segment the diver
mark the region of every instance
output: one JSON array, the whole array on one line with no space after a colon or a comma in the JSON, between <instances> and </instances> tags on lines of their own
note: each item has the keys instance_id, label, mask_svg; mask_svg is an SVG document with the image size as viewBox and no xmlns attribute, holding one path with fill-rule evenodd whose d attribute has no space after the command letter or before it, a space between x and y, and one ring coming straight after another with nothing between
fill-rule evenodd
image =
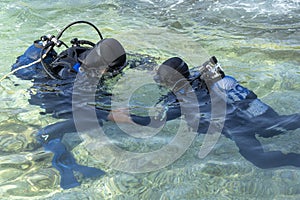
<instances>
[{"instance_id":1,"label":"diver","mask_svg":"<svg viewBox=\"0 0 300 200\"><path fill-rule=\"evenodd\" d=\"M294 130L300 127L300 113L289 115L280 115L268 105L259 100L254 92L240 85L236 79L230 76L226 75L215 57L211 58L201 66L193 70L189 70L188 66L180 57L174 57L165 61L157 70L157 75L153 78L162 85L172 90L158 102L163 101L163 108L159 115L155 116L139 116L132 114L128 115L127 123L134 123L146 126L158 127L163 125L165 121L172 120L183 115L189 126L197 129L192 131L205 134L211 121L212 113L212 92L217 90L222 91L226 95L217 97L218 104L226 107L225 113L224 126L221 133L235 142L241 155L256 166L262 168L271 168L290 165L291 166L300 167L300 154L292 153L285 154L280 151L264 151L263 147L255 135L267 138L283 133L289 130ZM196 102L191 102L191 95L196 95ZM200 123L195 126L195 122ZM180 107L187 107L183 109Z\"/></svg>"},{"instance_id":2,"label":"diver","mask_svg":"<svg viewBox=\"0 0 300 200\"><path fill-rule=\"evenodd\" d=\"M78 171L85 177L97 177L102 176L105 172L99 169L85 166L77 164L73 156L63 142L64 135L67 133L73 133L77 132L73 114L74 109L81 111L94 110L94 106L88 105L89 96L95 96L98 102L109 104L111 94L105 91L105 87L102 87L104 79L110 78L121 73L122 69L126 66L126 54L122 45L116 40L112 38L103 39L100 31L88 22L82 21L78 21L70 24L56 36L44 36L28 48L23 55L19 56L11 71L19 78L27 80L32 80L33 84L29 91L31 96L28 103L40 106L45 109L45 112L40 114L52 114L53 117L64 120L47 126L38 131L36 135L37 140L41 143L45 150L50 151L54 154L52 161L52 165L60 172L61 177L60 186L64 189L71 188L80 185L74 175L74 171ZM93 26L97 31L100 37L100 41L96 44L85 40L79 40L76 38L71 41L73 47L69 47L58 39L68 27L78 23L86 23ZM92 129L95 122L101 125L103 121L112 120L109 109L96 108L97 119L92 119L88 116L81 115L78 119L85 124L86 129ZM63 45L68 49L58 54L52 47ZM80 87L76 90L79 94L73 94L75 80ZM79 97L74 99L75 95L80 95ZM88 47L81 44L88 44ZM95 90L91 86L97 87Z\"/></svg>"}]
</instances>

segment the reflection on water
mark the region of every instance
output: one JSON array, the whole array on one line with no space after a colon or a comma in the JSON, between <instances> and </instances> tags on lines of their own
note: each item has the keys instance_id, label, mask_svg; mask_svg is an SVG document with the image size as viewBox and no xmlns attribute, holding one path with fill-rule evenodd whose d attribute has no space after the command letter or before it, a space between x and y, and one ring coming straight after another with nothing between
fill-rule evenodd
<instances>
[{"instance_id":1,"label":"reflection on water","mask_svg":"<svg viewBox=\"0 0 300 200\"><path fill-rule=\"evenodd\" d=\"M91 21L99 27L105 37L113 37L118 39L128 52L146 53L155 57L162 61L171 56L181 56L192 66L199 65L211 55L216 55L227 73L234 76L246 86L255 91L258 96L281 114L300 112L299 97L300 84L299 80L300 46L300 2L296 0L252 0L247 2L239 0L217 1L213 0L185 1L180 0L100 1L72 1L66 0L57 2L24 0L15 2L7 1L0 1L0 33L1 49L0 54L1 74L7 73L17 57L35 40L45 34L55 34L66 25L75 20L84 20ZM204 160L199 160L196 156L204 136L199 136L183 156L171 165L161 170L142 174L128 174L108 168L106 164L97 162L81 144L72 149L78 162L105 169L107 173L103 178L96 180L81 179L82 183L80 187L64 191L59 188L59 173L51 167L51 154L43 151L37 144L32 134L45 125L55 122L49 115L39 115L43 110L36 106L29 105L28 101L29 95L27 89L31 87L30 81L21 81L13 76L0 83L1 114L0 119L0 199L87 199L259 199L299 199L299 188L300 172L298 168L286 167L278 169L262 170L257 168L240 156L238 150L233 142L224 137L220 139L213 151ZM162 147L172 136L172 130L177 127L175 122L170 122L163 133L152 140L139 142L123 137L116 141L120 147L130 150L147 151ZM266 149L300 152L298 139L299 129L273 138L260 138ZM93 40L98 36L87 27L78 26L64 35L63 40L67 41L74 37ZM113 123L106 123L105 127L113 138L118 136L118 129ZM127 74L133 84L143 84L140 72L136 71L136 76ZM142 95L136 101L143 99Z\"/></svg>"}]
</instances>

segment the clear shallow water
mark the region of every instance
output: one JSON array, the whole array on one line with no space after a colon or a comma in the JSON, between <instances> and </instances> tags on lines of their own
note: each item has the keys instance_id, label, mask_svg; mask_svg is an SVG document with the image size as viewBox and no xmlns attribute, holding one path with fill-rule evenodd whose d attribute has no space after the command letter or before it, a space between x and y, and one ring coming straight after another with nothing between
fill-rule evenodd
<instances>
[{"instance_id":1,"label":"clear shallow water","mask_svg":"<svg viewBox=\"0 0 300 200\"><path fill-rule=\"evenodd\" d=\"M67 24L76 20L86 20L92 22L99 27L105 37L114 37L122 43L127 51L144 53L157 57L162 61L171 56L176 55L180 56L192 66L199 65L210 55L217 55L226 73L234 76L259 96L265 102L282 114L290 114L300 111L299 101L300 91L299 67L300 59L300 2L295 0L256 1L240 1L236 0L222 1L88 1L71 1L65 0L60 2L40 1L20 1L14 2L0 1L0 34L1 48L0 55L1 75L9 72L11 64L15 62L15 58L22 53L31 43L42 35L50 33L54 35ZM198 137L184 155L171 165L157 171L140 174L131 174L111 169L104 164L96 161L82 145L75 147L72 151L80 163L103 168L108 173L104 177L94 180L82 180L82 186L73 189L62 191L59 187L59 173L51 167L51 155L38 148L32 134L45 125L56 121L49 116L39 114L41 109L28 103L29 94L27 90L32 84L28 81L22 81L12 77L1 82L0 149L0 199L155 199L299 199L300 172L298 168L288 167L266 170L259 169L244 159L233 142L222 136L213 150L206 158L200 159L196 156L204 136ZM121 137L117 141L121 147L134 151L148 151L161 147L173 137L177 126L175 122L170 122L162 134L157 136L155 140L139 142ZM299 129L273 138L260 139L267 149L279 149L286 152L299 152ZM86 26L82 28L74 28L63 36L66 42L75 36L93 40L97 35ZM144 82L139 71L129 71L123 79L138 85ZM105 128L114 136L118 135L118 130L113 123L106 123Z\"/></svg>"}]
</instances>

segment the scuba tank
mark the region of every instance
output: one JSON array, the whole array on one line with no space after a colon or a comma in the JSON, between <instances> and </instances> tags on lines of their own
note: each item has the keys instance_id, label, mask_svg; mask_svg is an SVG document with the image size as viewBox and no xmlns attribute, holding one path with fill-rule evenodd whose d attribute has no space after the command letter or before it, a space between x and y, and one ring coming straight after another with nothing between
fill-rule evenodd
<instances>
[{"instance_id":1,"label":"scuba tank","mask_svg":"<svg viewBox=\"0 0 300 200\"><path fill-rule=\"evenodd\" d=\"M12 65L11 72L21 79L29 80L38 78L65 79L74 78L79 71L80 67L85 66L85 70L90 67L92 68L103 67L104 63L108 67L107 72L112 76L119 74L126 65L126 54L124 49L120 43L113 39L103 39L103 38L98 28L89 22L83 21L76 21L66 26L57 36L51 35L46 35L37 40L26 50L24 54L18 57L16 63ZM64 32L70 27L76 24L80 24L81 23L88 24L96 30L99 36L100 40L97 44L87 40L80 40L76 37L70 41L72 47L70 47L60 39ZM61 47L63 44L67 49L58 54L54 49L54 47ZM89 65L93 62L93 66Z\"/></svg>"}]
</instances>

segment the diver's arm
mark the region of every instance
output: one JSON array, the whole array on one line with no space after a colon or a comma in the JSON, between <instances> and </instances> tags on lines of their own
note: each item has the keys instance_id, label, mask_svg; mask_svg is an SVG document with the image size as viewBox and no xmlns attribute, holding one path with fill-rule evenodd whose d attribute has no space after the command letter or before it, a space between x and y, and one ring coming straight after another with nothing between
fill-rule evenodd
<instances>
[{"instance_id":1,"label":"diver's arm","mask_svg":"<svg viewBox=\"0 0 300 200\"><path fill-rule=\"evenodd\" d=\"M163 125L165 121L168 121L173 120L181 116L181 111L180 106L175 106L177 107L171 107L164 111L160 116L161 117L144 116L140 116L132 114L129 114L129 112L125 110L112 110L109 114L107 118L108 120L116 122L134 124L138 124L138 125L154 127L154 128L159 127Z\"/></svg>"},{"instance_id":2,"label":"diver's arm","mask_svg":"<svg viewBox=\"0 0 300 200\"><path fill-rule=\"evenodd\" d=\"M150 126L156 128L161 126L167 121L173 120L180 117L181 115L181 111L180 106L175 106L177 107L171 107L166 110L161 116L160 118L147 116L144 116L130 115L131 120L135 123L144 126Z\"/></svg>"},{"instance_id":3,"label":"diver's arm","mask_svg":"<svg viewBox=\"0 0 300 200\"><path fill-rule=\"evenodd\" d=\"M119 123L123 123L134 124L134 123L130 117L128 113L128 111L121 109L117 110L111 110L108 115L107 118L108 120Z\"/></svg>"}]
</instances>

